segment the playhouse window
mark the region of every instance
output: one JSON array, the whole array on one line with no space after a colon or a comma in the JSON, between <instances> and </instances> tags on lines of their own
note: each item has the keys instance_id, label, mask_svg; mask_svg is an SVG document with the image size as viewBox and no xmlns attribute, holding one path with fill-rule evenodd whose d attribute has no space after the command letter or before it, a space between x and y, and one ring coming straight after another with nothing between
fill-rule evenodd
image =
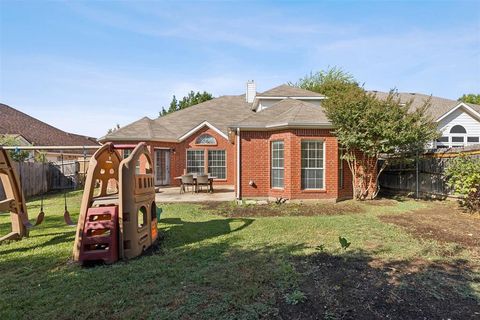
<instances>
[{"instance_id":1,"label":"playhouse window","mask_svg":"<svg viewBox=\"0 0 480 320\"><path fill-rule=\"evenodd\" d=\"M208 134L205 134L201 135L197 138L195 143L201 145L216 145L217 143L216 139L212 136Z\"/></svg>"},{"instance_id":2,"label":"playhouse window","mask_svg":"<svg viewBox=\"0 0 480 320\"><path fill-rule=\"evenodd\" d=\"M271 144L271 188L283 188L284 186L284 141L273 141Z\"/></svg>"},{"instance_id":3,"label":"playhouse window","mask_svg":"<svg viewBox=\"0 0 480 320\"><path fill-rule=\"evenodd\" d=\"M302 141L301 146L301 179L302 189L324 189L324 145L323 141Z\"/></svg>"}]
</instances>

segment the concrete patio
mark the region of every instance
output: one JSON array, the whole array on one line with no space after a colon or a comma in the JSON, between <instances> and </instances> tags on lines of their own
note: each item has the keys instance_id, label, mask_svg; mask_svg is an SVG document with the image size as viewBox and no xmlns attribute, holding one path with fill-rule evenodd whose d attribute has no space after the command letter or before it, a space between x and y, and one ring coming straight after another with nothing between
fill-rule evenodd
<instances>
[{"instance_id":1,"label":"concrete patio","mask_svg":"<svg viewBox=\"0 0 480 320\"><path fill-rule=\"evenodd\" d=\"M158 203L183 202L196 202L219 201L231 201L235 200L234 186L224 185L214 185L214 193L208 193L205 189L197 193L187 192L180 194L180 187L172 187L168 186L164 187L159 187L159 190L157 191L155 201Z\"/></svg>"}]
</instances>

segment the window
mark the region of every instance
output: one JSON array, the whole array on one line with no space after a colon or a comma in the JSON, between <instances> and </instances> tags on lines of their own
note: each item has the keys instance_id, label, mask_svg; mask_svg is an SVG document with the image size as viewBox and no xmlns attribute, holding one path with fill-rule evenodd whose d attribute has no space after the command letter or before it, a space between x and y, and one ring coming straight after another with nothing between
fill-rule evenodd
<instances>
[{"instance_id":1,"label":"window","mask_svg":"<svg viewBox=\"0 0 480 320\"><path fill-rule=\"evenodd\" d=\"M437 142L446 143L450 142L449 141L449 137L447 136L444 136L440 137L438 140L437 138Z\"/></svg>"},{"instance_id":2,"label":"window","mask_svg":"<svg viewBox=\"0 0 480 320\"><path fill-rule=\"evenodd\" d=\"M301 179L302 189L324 189L324 145L323 141L302 141L301 146Z\"/></svg>"},{"instance_id":3,"label":"window","mask_svg":"<svg viewBox=\"0 0 480 320\"><path fill-rule=\"evenodd\" d=\"M187 150L187 173L198 173L203 174L204 172L204 150Z\"/></svg>"},{"instance_id":4,"label":"window","mask_svg":"<svg viewBox=\"0 0 480 320\"><path fill-rule=\"evenodd\" d=\"M130 149L124 149L123 152L123 158L125 159L129 157L129 156L132 152L132 150Z\"/></svg>"},{"instance_id":5,"label":"window","mask_svg":"<svg viewBox=\"0 0 480 320\"><path fill-rule=\"evenodd\" d=\"M216 139L212 136L208 134L205 134L201 135L197 138L195 143L201 145L216 145L217 143Z\"/></svg>"},{"instance_id":6,"label":"window","mask_svg":"<svg viewBox=\"0 0 480 320\"><path fill-rule=\"evenodd\" d=\"M271 144L271 188L283 188L284 186L284 141L273 141Z\"/></svg>"},{"instance_id":7,"label":"window","mask_svg":"<svg viewBox=\"0 0 480 320\"><path fill-rule=\"evenodd\" d=\"M226 157L225 150L208 150L208 173L213 176L219 179L226 179Z\"/></svg>"},{"instance_id":8,"label":"window","mask_svg":"<svg viewBox=\"0 0 480 320\"><path fill-rule=\"evenodd\" d=\"M463 143L464 141L464 137L458 137L454 136L456 137L452 137L452 142L455 143Z\"/></svg>"},{"instance_id":9,"label":"window","mask_svg":"<svg viewBox=\"0 0 480 320\"><path fill-rule=\"evenodd\" d=\"M463 126L459 125L456 125L451 128L450 133L459 134L466 134L467 132L465 128Z\"/></svg>"},{"instance_id":10,"label":"window","mask_svg":"<svg viewBox=\"0 0 480 320\"><path fill-rule=\"evenodd\" d=\"M467 142L470 143L479 143L480 138L478 137L467 137Z\"/></svg>"}]
</instances>

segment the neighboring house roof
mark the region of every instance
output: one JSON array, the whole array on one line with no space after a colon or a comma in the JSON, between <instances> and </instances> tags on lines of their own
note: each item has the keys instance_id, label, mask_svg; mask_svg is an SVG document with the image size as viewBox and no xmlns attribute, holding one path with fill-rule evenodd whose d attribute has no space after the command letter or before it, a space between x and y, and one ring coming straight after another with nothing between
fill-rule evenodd
<instances>
[{"instance_id":1,"label":"neighboring house roof","mask_svg":"<svg viewBox=\"0 0 480 320\"><path fill-rule=\"evenodd\" d=\"M160 117L156 119L150 119L145 117L131 124L121 128L112 133L108 134L100 139L102 141L155 140L153 141L179 141L192 129L205 122L216 128L226 135L228 134L228 128L231 123L239 121L254 113L250 109L250 104L246 102L245 95L237 95L235 96L222 96Z\"/></svg>"},{"instance_id":2,"label":"neighboring house roof","mask_svg":"<svg viewBox=\"0 0 480 320\"><path fill-rule=\"evenodd\" d=\"M231 125L231 127L249 129L274 129L290 127L331 127L331 124L321 107L310 103L294 99L288 98L280 101L268 108L260 112L255 113L239 122Z\"/></svg>"},{"instance_id":3,"label":"neighboring house roof","mask_svg":"<svg viewBox=\"0 0 480 320\"><path fill-rule=\"evenodd\" d=\"M288 97L292 98L297 97L313 97L324 98L325 96L321 94L307 90L292 86L287 85L283 84L276 87L259 94L258 94L256 98L267 97Z\"/></svg>"},{"instance_id":4,"label":"neighboring house roof","mask_svg":"<svg viewBox=\"0 0 480 320\"><path fill-rule=\"evenodd\" d=\"M402 103L405 103L413 99L411 109L415 110L423 106L426 100L430 99L431 106L427 109L427 113L435 120L439 119L444 115L452 110L462 103L461 101L452 100L418 93L412 93L398 92L394 94L399 98ZM389 94L388 92L370 91L376 95L380 99L386 99ZM480 114L480 105L465 103L463 104L467 105L476 112Z\"/></svg>"},{"instance_id":5,"label":"neighboring house roof","mask_svg":"<svg viewBox=\"0 0 480 320\"><path fill-rule=\"evenodd\" d=\"M69 133L56 128L7 105L0 103L0 135L20 135L32 145L53 146L72 146L72 145L76 146L99 145L95 138Z\"/></svg>"}]
</instances>

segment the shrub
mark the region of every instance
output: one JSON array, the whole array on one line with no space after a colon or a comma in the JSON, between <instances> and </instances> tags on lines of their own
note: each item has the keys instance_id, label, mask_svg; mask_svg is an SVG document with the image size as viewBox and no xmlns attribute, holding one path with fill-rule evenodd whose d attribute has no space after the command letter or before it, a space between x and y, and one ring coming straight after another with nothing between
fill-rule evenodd
<instances>
[{"instance_id":1,"label":"shrub","mask_svg":"<svg viewBox=\"0 0 480 320\"><path fill-rule=\"evenodd\" d=\"M464 206L471 211L480 211L480 159L464 156L460 156L450 161L447 166L445 171L448 185L454 189L455 194L461 195L463 197L461 201L463 206Z\"/></svg>"},{"instance_id":2,"label":"shrub","mask_svg":"<svg viewBox=\"0 0 480 320\"><path fill-rule=\"evenodd\" d=\"M286 303L287 303L291 305L296 305L305 301L306 300L306 296L302 291L298 290L294 290L294 291L285 295L285 297Z\"/></svg>"}]
</instances>

